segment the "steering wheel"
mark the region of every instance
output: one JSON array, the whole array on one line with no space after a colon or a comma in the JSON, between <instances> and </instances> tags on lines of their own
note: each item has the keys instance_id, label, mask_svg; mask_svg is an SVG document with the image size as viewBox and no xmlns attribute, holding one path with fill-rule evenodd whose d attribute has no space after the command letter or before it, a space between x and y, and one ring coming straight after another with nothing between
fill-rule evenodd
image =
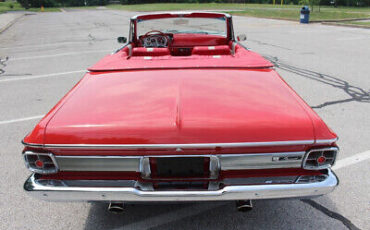
<instances>
[{"instance_id":1,"label":"steering wheel","mask_svg":"<svg viewBox=\"0 0 370 230\"><path fill-rule=\"evenodd\" d=\"M167 47L169 46L171 41L170 37L166 34L158 30L151 30L146 33L140 38L141 42L144 47ZM148 38L154 38L155 42L155 44L152 44L148 45ZM161 39L163 39L162 44L158 44L158 40Z\"/></svg>"},{"instance_id":2,"label":"steering wheel","mask_svg":"<svg viewBox=\"0 0 370 230\"><path fill-rule=\"evenodd\" d=\"M152 33L158 33L155 35L161 35L165 37L166 37L168 36L164 33L158 30L150 30L152 31L147 31L149 32L145 33L144 37L146 37L152 35Z\"/></svg>"}]
</instances>

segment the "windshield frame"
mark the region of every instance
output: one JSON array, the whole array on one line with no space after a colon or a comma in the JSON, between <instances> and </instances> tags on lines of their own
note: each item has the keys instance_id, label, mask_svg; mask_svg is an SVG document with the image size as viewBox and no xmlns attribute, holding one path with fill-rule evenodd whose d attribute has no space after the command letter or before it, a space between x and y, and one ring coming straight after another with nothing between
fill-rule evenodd
<instances>
[{"instance_id":1,"label":"windshield frame","mask_svg":"<svg viewBox=\"0 0 370 230\"><path fill-rule=\"evenodd\" d=\"M232 16L228 14L221 13L197 12L186 12L182 13L181 12L177 13L168 13L152 14L140 15L132 17L130 21L130 32L129 41L132 42L137 42L138 40L137 32L138 20L164 19L167 18L209 18L211 19L224 17L226 22L226 38L231 41L235 41L233 30L232 21Z\"/></svg>"}]
</instances>

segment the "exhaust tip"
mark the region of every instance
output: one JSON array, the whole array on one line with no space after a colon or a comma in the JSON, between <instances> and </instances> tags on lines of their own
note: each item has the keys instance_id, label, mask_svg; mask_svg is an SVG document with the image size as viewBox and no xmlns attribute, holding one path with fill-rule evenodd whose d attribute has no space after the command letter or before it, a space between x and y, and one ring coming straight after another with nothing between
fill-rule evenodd
<instances>
[{"instance_id":1,"label":"exhaust tip","mask_svg":"<svg viewBox=\"0 0 370 230\"><path fill-rule=\"evenodd\" d=\"M108 207L108 211L112 213L119 214L123 212L124 210L124 203L118 203L114 202L114 203L111 202Z\"/></svg>"},{"instance_id":2,"label":"exhaust tip","mask_svg":"<svg viewBox=\"0 0 370 230\"><path fill-rule=\"evenodd\" d=\"M253 208L252 200L239 200L237 201L236 202L236 207L238 211L243 212L248 212L252 210Z\"/></svg>"}]
</instances>

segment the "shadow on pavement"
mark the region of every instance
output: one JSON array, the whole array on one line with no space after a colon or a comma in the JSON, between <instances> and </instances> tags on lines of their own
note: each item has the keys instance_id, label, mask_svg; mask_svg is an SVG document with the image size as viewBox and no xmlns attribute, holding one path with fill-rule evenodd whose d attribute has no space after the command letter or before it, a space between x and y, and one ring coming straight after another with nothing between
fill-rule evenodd
<instances>
[{"instance_id":1,"label":"shadow on pavement","mask_svg":"<svg viewBox=\"0 0 370 230\"><path fill-rule=\"evenodd\" d=\"M278 68L315 81L325 84L344 91L349 97L348 98L325 102L314 106L310 106L313 108L322 108L329 105L337 104L355 101L357 102L370 103L370 91L365 90L360 87L352 85L348 82L337 77L332 76L317 72L301 68L296 67L282 62L276 57L269 56L265 55L264 57L274 64Z\"/></svg>"},{"instance_id":2,"label":"shadow on pavement","mask_svg":"<svg viewBox=\"0 0 370 230\"><path fill-rule=\"evenodd\" d=\"M249 212L240 212L236 211L235 202L214 202L192 203L164 204L130 204L125 207L125 212L120 214L114 214L107 211L107 204L101 203L96 203L92 204L88 217L85 224L85 229L107 229L111 230L120 229L203 229L347 229L342 223L334 219L330 218L322 212L299 200L292 199L290 200L275 200L255 201L253 210Z\"/></svg>"}]
</instances>

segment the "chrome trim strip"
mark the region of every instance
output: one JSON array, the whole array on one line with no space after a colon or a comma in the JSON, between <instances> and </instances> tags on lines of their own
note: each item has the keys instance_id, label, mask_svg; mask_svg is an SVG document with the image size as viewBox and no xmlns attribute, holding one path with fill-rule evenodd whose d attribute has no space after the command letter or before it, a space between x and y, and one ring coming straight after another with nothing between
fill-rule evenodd
<instances>
[{"instance_id":1,"label":"chrome trim strip","mask_svg":"<svg viewBox=\"0 0 370 230\"><path fill-rule=\"evenodd\" d=\"M302 164L302 160L304 156L305 152L304 151L300 152L294 152L274 153L240 154L220 155L221 170L235 170L256 169L279 168L300 168Z\"/></svg>"},{"instance_id":2,"label":"chrome trim strip","mask_svg":"<svg viewBox=\"0 0 370 230\"><path fill-rule=\"evenodd\" d=\"M227 154L219 155L212 155L208 154L202 155L169 155L137 156L55 156L60 171L124 171L141 172L143 178L150 178L150 171L149 158L183 157L210 157L211 178L217 178L220 170L236 170L255 169L278 168L300 168L305 154L304 150L299 152L288 152L266 153Z\"/></svg>"},{"instance_id":3,"label":"chrome trim strip","mask_svg":"<svg viewBox=\"0 0 370 230\"><path fill-rule=\"evenodd\" d=\"M125 201L140 202L144 201L148 202L157 201L195 201L228 200L245 200L282 198L314 196L323 195L333 191L338 184L338 178L328 169L328 176L325 180L320 182L291 184L274 184L252 185L236 185L226 186L222 189L201 191L189 190L144 191L134 187L89 187L67 186L60 181L56 180L55 183L42 184L36 179L35 174L31 175L24 184L24 189L31 195L40 199L52 201Z\"/></svg>"},{"instance_id":4,"label":"chrome trim strip","mask_svg":"<svg viewBox=\"0 0 370 230\"><path fill-rule=\"evenodd\" d=\"M335 138L331 139L326 139L316 140L316 142L314 143L319 144L331 144L337 141L338 139L339 138Z\"/></svg>"},{"instance_id":5,"label":"chrome trim strip","mask_svg":"<svg viewBox=\"0 0 370 230\"><path fill-rule=\"evenodd\" d=\"M22 142L25 146L45 148L51 148L49 149L58 148L63 148L86 149L170 149L174 149L179 148L183 149L200 148L226 148L249 147L261 147L272 146L305 145L315 144L315 140L298 140L296 141L282 141L260 142L245 142L223 143L203 143L181 144L44 144L46 145L29 143Z\"/></svg>"},{"instance_id":6,"label":"chrome trim strip","mask_svg":"<svg viewBox=\"0 0 370 230\"><path fill-rule=\"evenodd\" d=\"M126 171L139 172L140 165L140 161L142 157L128 156L55 156L60 171Z\"/></svg>"}]
</instances>

